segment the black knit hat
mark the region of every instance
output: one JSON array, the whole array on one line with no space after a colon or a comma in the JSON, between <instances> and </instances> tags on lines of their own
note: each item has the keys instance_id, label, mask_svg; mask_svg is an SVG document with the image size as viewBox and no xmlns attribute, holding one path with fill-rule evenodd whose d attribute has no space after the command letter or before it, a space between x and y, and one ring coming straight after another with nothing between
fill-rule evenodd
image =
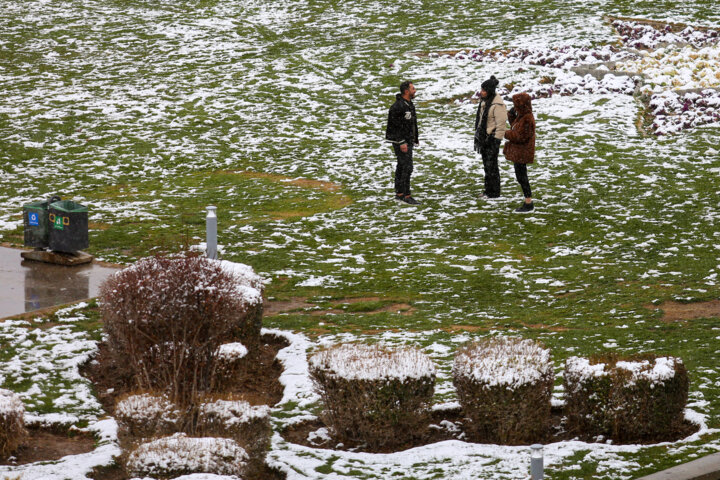
<instances>
[{"instance_id":1,"label":"black knit hat","mask_svg":"<svg viewBox=\"0 0 720 480\"><path fill-rule=\"evenodd\" d=\"M489 95L490 96L494 96L496 89L499 84L499 82L493 74L488 80L484 81L481 85L482 90L485 90Z\"/></svg>"}]
</instances>

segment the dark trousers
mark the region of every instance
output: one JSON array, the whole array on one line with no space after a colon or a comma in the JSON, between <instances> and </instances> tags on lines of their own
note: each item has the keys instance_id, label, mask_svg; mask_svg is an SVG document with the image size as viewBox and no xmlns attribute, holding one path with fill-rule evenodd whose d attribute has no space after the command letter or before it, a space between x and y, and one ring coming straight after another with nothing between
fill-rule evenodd
<instances>
[{"instance_id":1,"label":"dark trousers","mask_svg":"<svg viewBox=\"0 0 720 480\"><path fill-rule=\"evenodd\" d=\"M517 181L520 185L522 189L525 198L532 198L531 188L529 182L527 171L527 164L514 163L515 176Z\"/></svg>"},{"instance_id":2,"label":"dark trousers","mask_svg":"<svg viewBox=\"0 0 720 480\"><path fill-rule=\"evenodd\" d=\"M483 162L484 174L484 194L491 198L499 197L501 189L500 185L500 176L498 162L499 149L500 143L493 138L488 139L488 144L481 148L481 154Z\"/></svg>"},{"instance_id":3,"label":"dark trousers","mask_svg":"<svg viewBox=\"0 0 720 480\"><path fill-rule=\"evenodd\" d=\"M407 143L408 147L407 152L402 152L399 145L393 143L393 147L397 160L397 164L395 172L395 194L409 195L411 194L410 185L410 178L413 171L413 158L412 160L413 145Z\"/></svg>"}]
</instances>

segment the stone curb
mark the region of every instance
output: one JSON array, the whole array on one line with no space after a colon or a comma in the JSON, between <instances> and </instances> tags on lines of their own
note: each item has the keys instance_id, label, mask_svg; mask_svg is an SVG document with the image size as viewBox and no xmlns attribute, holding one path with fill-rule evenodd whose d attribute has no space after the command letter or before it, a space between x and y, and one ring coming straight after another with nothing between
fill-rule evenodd
<instances>
[{"instance_id":1,"label":"stone curb","mask_svg":"<svg viewBox=\"0 0 720 480\"><path fill-rule=\"evenodd\" d=\"M716 453L704 457L663 471L639 478L636 480L720 480L720 453Z\"/></svg>"}]
</instances>

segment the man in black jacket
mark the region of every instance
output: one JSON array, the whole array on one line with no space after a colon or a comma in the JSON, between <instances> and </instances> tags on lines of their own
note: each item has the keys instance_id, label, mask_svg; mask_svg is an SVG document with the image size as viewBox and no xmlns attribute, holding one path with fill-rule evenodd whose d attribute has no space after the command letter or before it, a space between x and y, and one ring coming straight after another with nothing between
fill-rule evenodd
<instances>
[{"instance_id":1,"label":"man in black jacket","mask_svg":"<svg viewBox=\"0 0 720 480\"><path fill-rule=\"evenodd\" d=\"M410 185L410 179L413 169L413 161L412 156L413 148L419 144L416 111L412 100L415 96L416 89L410 81L404 81L400 86L400 94L396 94L396 100L389 110L385 141L391 142L397 159L397 165L395 173L395 200L401 200L413 206L420 203L411 196Z\"/></svg>"}]
</instances>

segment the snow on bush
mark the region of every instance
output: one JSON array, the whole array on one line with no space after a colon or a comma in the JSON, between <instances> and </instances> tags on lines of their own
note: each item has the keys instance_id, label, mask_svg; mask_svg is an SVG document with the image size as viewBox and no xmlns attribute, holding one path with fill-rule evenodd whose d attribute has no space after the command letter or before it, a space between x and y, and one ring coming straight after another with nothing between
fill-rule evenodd
<instances>
[{"instance_id":1,"label":"snow on bush","mask_svg":"<svg viewBox=\"0 0 720 480\"><path fill-rule=\"evenodd\" d=\"M592 435L602 435L620 441L639 441L661 439L673 434L682 424L688 392L688 381L687 372L681 359L673 357L658 357L654 355L641 355L623 360L616 356L608 355L589 358L572 357L566 360L564 380L565 384L567 428L571 431Z\"/></svg>"},{"instance_id":2,"label":"snow on bush","mask_svg":"<svg viewBox=\"0 0 720 480\"><path fill-rule=\"evenodd\" d=\"M180 411L175 406L165 395L154 395L146 393L137 395L129 395L117 402L115 410L115 417L118 423L120 435L133 437L137 439L149 438L154 436L170 434L177 431L182 416Z\"/></svg>"},{"instance_id":3,"label":"snow on bush","mask_svg":"<svg viewBox=\"0 0 720 480\"><path fill-rule=\"evenodd\" d=\"M181 432L172 436L161 438L143 444L129 454L126 463L126 468L129 474L135 476L151 476L169 478L195 473L210 473L214 474L244 476L246 469L247 454L244 449L233 440L225 438L203 438L189 437Z\"/></svg>"},{"instance_id":4,"label":"snow on bush","mask_svg":"<svg viewBox=\"0 0 720 480\"><path fill-rule=\"evenodd\" d=\"M165 391L174 403L189 404L195 396L212 389L218 348L229 340L240 340L246 345L258 345L262 313L261 281L247 267L217 261L198 256L187 255L178 257L156 257L146 258L112 276L101 286L100 299L109 349L115 362L119 367L128 369L139 390Z\"/></svg>"},{"instance_id":5,"label":"snow on bush","mask_svg":"<svg viewBox=\"0 0 720 480\"><path fill-rule=\"evenodd\" d=\"M612 46L607 45L595 48L564 46L558 48L540 47L503 50L491 49L472 49L467 53L461 52L454 57L462 60L468 58L474 61L481 62L506 63L518 63L562 69L568 69L583 65L596 64L611 61L617 61L635 56L635 54Z\"/></svg>"},{"instance_id":6,"label":"snow on bush","mask_svg":"<svg viewBox=\"0 0 720 480\"><path fill-rule=\"evenodd\" d=\"M5 389L0 389L0 460L4 460L16 450L24 440L26 436L26 431L24 425L24 420L25 408L19 396L13 392Z\"/></svg>"},{"instance_id":7,"label":"snow on bush","mask_svg":"<svg viewBox=\"0 0 720 480\"><path fill-rule=\"evenodd\" d=\"M393 350L376 345L344 344L320 352L310 357L309 368L311 378L324 406L322 417L333 433L335 439L342 442L363 445L372 450L390 446L403 446L426 431L429 424L430 404L434 390L436 371L430 359L416 349L406 348Z\"/></svg>"},{"instance_id":8,"label":"snow on bush","mask_svg":"<svg viewBox=\"0 0 720 480\"><path fill-rule=\"evenodd\" d=\"M248 360L248 350L241 342L232 342L220 346L216 353L216 368L214 375L213 389L216 391L226 391L229 385L239 377L247 374Z\"/></svg>"},{"instance_id":9,"label":"snow on bush","mask_svg":"<svg viewBox=\"0 0 720 480\"><path fill-rule=\"evenodd\" d=\"M476 441L506 444L520 444L535 441L544 434L550 419L551 397L554 381L553 366L549 351L534 341L515 338L497 337L467 344L456 353L452 371L453 380L464 415L470 420L465 429L470 438Z\"/></svg>"},{"instance_id":10,"label":"snow on bush","mask_svg":"<svg viewBox=\"0 0 720 480\"><path fill-rule=\"evenodd\" d=\"M226 361L233 362L243 358L247 355L248 351L246 347L242 343L238 342L234 342L230 343L224 344L218 348L217 353L218 358L220 358Z\"/></svg>"},{"instance_id":11,"label":"snow on bush","mask_svg":"<svg viewBox=\"0 0 720 480\"><path fill-rule=\"evenodd\" d=\"M206 436L228 437L233 439L245 449L253 466L257 468L261 468L270 445L272 430L270 420L270 408L264 405L260 406L252 406L248 402L240 400L215 400L217 401L202 403L199 408L197 431Z\"/></svg>"}]
</instances>

